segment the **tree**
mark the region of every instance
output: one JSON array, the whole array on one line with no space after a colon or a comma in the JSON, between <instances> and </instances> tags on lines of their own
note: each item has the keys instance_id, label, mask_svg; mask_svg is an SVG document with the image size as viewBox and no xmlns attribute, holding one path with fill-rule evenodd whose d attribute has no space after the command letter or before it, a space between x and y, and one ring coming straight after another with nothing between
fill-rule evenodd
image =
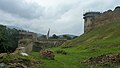
<instances>
[{"instance_id":1,"label":"tree","mask_svg":"<svg viewBox=\"0 0 120 68\"><path fill-rule=\"evenodd\" d=\"M3 52L13 52L16 48L18 44L18 37L17 39L18 35L18 30L16 29L10 29L5 26L1 25L0 26L0 53Z\"/></svg>"},{"instance_id":2,"label":"tree","mask_svg":"<svg viewBox=\"0 0 120 68\"><path fill-rule=\"evenodd\" d=\"M72 38L71 37L67 35L63 35L64 39L71 40Z\"/></svg>"},{"instance_id":3,"label":"tree","mask_svg":"<svg viewBox=\"0 0 120 68\"><path fill-rule=\"evenodd\" d=\"M77 38L79 36L74 36L73 39Z\"/></svg>"},{"instance_id":4,"label":"tree","mask_svg":"<svg viewBox=\"0 0 120 68\"><path fill-rule=\"evenodd\" d=\"M18 46L18 42L19 38L18 40L19 31L18 30L14 28L15 29L9 29L9 28L5 31L7 32L6 35L8 39L8 43L9 49L7 49L11 52L14 51L17 47Z\"/></svg>"},{"instance_id":5,"label":"tree","mask_svg":"<svg viewBox=\"0 0 120 68\"><path fill-rule=\"evenodd\" d=\"M55 34L53 34L52 38L54 39L58 39L59 37Z\"/></svg>"},{"instance_id":6,"label":"tree","mask_svg":"<svg viewBox=\"0 0 120 68\"><path fill-rule=\"evenodd\" d=\"M0 52L3 52L7 51L8 46L7 45L8 40L6 36L6 27L2 25L0 25Z\"/></svg>"}]
</instances>

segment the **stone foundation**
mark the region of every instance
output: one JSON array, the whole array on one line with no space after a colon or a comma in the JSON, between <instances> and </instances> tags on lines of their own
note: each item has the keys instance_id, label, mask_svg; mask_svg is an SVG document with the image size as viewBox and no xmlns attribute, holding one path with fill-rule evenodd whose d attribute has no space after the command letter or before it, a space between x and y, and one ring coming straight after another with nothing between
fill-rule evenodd
<instances>
[{"instance_id":1,"label":"stone foundation","mask_svg":"<svg viewBox=\"0 0 120 68\"><path fill-rule=\"evenodd\" d=\"M33 49L33 51L40 51L42 49L46 48L57 47L63 44L66 40L40 40L42 41L38 41L34 42Z\"/></svg>"}]
</instances>

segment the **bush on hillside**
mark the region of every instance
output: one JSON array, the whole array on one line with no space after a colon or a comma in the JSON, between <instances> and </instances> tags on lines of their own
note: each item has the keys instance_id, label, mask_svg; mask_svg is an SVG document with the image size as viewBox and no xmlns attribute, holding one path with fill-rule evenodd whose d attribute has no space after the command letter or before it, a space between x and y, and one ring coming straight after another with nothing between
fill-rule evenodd
<instances>
[{"instance_id":1,"label":"bush on hillside","mask_svg":"<svg viewBox=\"0 0 120 68\"><path fill-rule=\"evenodd\" d=\"M63 50L57 50L56 53L61 54L67 55L66 54L68 53Z\"/></svg>"},{"instance_id":2,"label":"bush on hillside","mask_svg":"<svg viewBox=\"0 0 120 68\"><path fill-rule=\"evenodd\" d=\"M72 46L62 46L62 48L70 48L74 46Z\"/></svg>"},{"instance_id":3,"label":"bush on hillside","mask_svg":"<svg viewBox=\"0 0 120 68\"><path fill-rule=\"evenodd\" d=\"M0 25L0 53L11 52L12 52L17 48L18 42L18 30L16 29L12 29L5 27L7 26Z\"/></svg>"}]
</instances>

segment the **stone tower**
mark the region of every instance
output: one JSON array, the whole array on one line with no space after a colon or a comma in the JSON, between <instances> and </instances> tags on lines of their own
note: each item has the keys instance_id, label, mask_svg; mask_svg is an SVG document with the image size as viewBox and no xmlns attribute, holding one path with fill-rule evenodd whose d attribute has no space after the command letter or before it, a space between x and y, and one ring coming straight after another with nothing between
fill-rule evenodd
<instances>
[{"instance_id":1,"label":"stone tower","mask_svg":"<svg viewBox=\"0 0 120 68\"><path fill-rule=\"evenodd\" d=\"M102 13L98 12L87 12L83 15L84 17L83 16L84 20L84 33L88 32L89 31L93 28L93 22L96 16L98 16Z\"/></svg>"},{"instance_id":2,"label":"stone tower","mask_svg":"<svg viewBox=\"0 0 120 68\"><path fill-rule=\"evenodd\" d=\"M49 39L50 29L50 27L46 36L47 41Z\"/></svg>"}]
</instances>

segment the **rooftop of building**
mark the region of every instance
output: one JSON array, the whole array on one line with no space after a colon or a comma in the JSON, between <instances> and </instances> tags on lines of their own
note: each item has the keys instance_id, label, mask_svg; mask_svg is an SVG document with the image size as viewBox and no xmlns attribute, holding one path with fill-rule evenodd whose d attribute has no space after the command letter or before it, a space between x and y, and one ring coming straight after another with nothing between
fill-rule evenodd
<instances>
[{"instance_id":1,"label":"rooftop of building","mask_svg":"<svg viewBox=\"0 0 120 68\"><path fill-rule=\"evenodd\" d=\"M92 11L93 12L87 12L84 14L83 15L85 16L89 14L102 14L100 12L96 12Z\"/></svg>"}]
</instances>

